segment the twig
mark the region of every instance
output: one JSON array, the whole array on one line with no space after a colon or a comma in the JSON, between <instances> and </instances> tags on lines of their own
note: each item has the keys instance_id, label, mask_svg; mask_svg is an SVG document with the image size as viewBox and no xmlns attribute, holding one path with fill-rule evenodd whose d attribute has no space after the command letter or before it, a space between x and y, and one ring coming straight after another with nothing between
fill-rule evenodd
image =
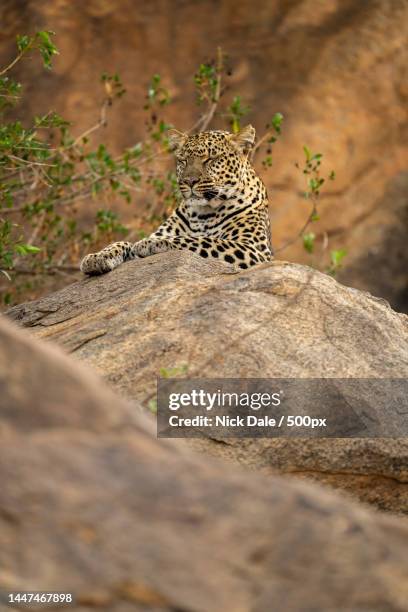
<instances>
[{"instance_id":1,"label":"twig","mask_svg":"<svg viewBox=\"0 0 408 612\"><path fill-rule=\"evenodd\" d=\"M258 150L266 140L274 134L274 130L271 129L266 132L258 141L253 148L251 154L251 159L253 159L255 155Z\"/></svg>"},{"instance_id":2,"label":"twig","mask_svg":"<svg viewBox=\"0 0 408 612\"><path fill-rule=\"evenodd\" d=\"M97 123L81 134L67 147L65 147L65 150L74 147L82 140L88 136L102 127L105 127L107 124L106 112L107 108L111 103L111 98L106 98L103 103L101 107L100 113L100 117Z\"/></svg>"},{"instance_id":3,"label":"twig","mask_svg":"<svg viewBox=\"0 0 408 612\"><path fill-rule=\"evenodd\" d=\"M19 61L28 50L28 48L24 49L26 50L20 52L11 63L2 70L0 72L0 76L4 75L6 73L13 68L15 64Z\"/></svg>"},{"instance_id":4,"label":"twig","mask_svg":"<svg viewBox=\"0 0 408 612\"><path fill-rule=\"evenodd\" d=\"M10 271L14 273L25 275L53 275L57 274L66 275L72 276L73 273L79 272L79 267L75 266L63 265L49 265L39 269L29 269L31 268L16 266L18 267L13 267ZM71 274L67 273L71 272Z\"/></svg>"},{"instance_id":5,"label":"twig","mask_svg":"<svg viewBox=\"0 0 408 612\"><path fill-rule=\"evenodd\" d=\"M307 228L312 221L317 212L316 200L313 200L313 207L306 221L299 232L291 239L275 250L275 254L282 251L296 242L301 237L302 237Z\"/></svg>"},{"instance_id":6,"label":"twig","mask_svg":"<svg viewBox=\"0 0 408 612\"><path fill-rule=\"evenodd\" d=\"M38 223L33 230L33 231L27 242L28 245L33 245L33 244L42 228L44 221L46 212L44 210L39 214L39 218Z\"/></svg>"},{"instance_id":7,"label":"twig","mask_svg":"<svg viewBox=\"0 0 408 612\"><path fill-rule=\"evenodd\" d=\"M55 167L58 165L56 164L50 164L43 162L38 162L31 160L26 160L22 158L15 156L11 154L8 154L8 157L17 161L22 162L31 166L32 165L44 166Z\"/></svg>"},{"instance_id":8,"label":"twig","mask_svg":"<svg viewBox=\"0 0 408 612\"><path fill-rule=\"evenodd\" d=\"M217 60L216 65L217 83L212 104L209 109L207 113L203 118L204 119L201 125L201 131L206 131L211 122L213 118L219 102L221 89L221 85L223 64L223 59L221 47L217 47Z\"/></svg>"}]
</instances>

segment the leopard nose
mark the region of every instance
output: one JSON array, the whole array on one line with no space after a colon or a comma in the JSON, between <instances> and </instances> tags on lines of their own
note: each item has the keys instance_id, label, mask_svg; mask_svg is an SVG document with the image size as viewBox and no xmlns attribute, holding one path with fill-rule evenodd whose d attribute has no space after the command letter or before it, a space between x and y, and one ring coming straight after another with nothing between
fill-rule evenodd
<instances>
[{"instance_id":1,"label":"leopard nose","mask_svg":"<svg viewBox=\"0 0 408 612\"><path fill-rule=\"evenodd\" d=\"M183 182L187 184L188 186L192 187L197 183L199 182L199 179L195 177L185 177L183 180Z\"/></svg>"}]
</instances>

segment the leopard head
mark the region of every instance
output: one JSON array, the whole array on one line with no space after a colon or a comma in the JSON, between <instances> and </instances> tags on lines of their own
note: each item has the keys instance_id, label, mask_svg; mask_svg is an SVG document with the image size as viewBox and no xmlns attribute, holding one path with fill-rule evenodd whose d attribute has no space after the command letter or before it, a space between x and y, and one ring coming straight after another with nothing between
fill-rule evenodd
<instances>
[{"instance_id":1,"label":"leopard head","mask_svg":"<svg viewBox=\"0 0 408 612\"><path fill-rule=\"evenodd\" d=\"M169 135L170 148L174 151L176 159L176 169L178 184L182 195L185 200L193 205L215 205L223 200L236 198L242 190L248 176L253 170L248 157L255 140L255 129L249 124L237 134L232 134L226 131L209 131L191 135L174 130L170 130Z\"/></svg>"}]
</instances>

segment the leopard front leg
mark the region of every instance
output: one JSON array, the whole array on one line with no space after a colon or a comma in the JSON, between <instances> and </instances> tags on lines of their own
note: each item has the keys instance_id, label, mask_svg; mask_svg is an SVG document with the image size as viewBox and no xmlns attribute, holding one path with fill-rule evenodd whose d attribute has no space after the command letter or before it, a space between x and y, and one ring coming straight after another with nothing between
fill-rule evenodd
<instances>
[{"instance_id":1,"label":"leopard front leg","mask_svg":"<svg viewBox=\"0 0 408 612\"><path fill-rule=\"evenodd\" d=\"M117 267L125 261L137 258L141 258L158 253L164 252L176 247L171 245L171 241L164 239L153 239L145 238L133 244L129 242L119 242L113 243L96 253L89 254L85 256L80 265L80 269L84 274L91 275L98 275L106 273Z\"/></svg>"},{"instance_id":2,"label":"leopard front leg","mask_svg":"<svg viewBox=\"0 0 408 612\"><path fill-rule=\"evenodd\" d=\"M155 236L140 241L134 245L132 250L136 257L143 257L171 250L188 250L196 253L204 258L215 258L235 266L240 269L246 269L256 264L269 261L271 260L272 255L267 243L257 245L254 241L242 239L228 238L218 239L220 238L204 237L180 236L160 239Z\"/></svg>"},{"instance_id":3,"label":"leopard front leg","mask_svg":"<svg viewBox=\"0 0 408 612\"><path fill-rule=\"evenodd\" d=\"M132 250L133 246L131 242L123 242L115 242L98 252L86 255L81 262L80 269L85 275L98 275L106 273L117 267L126 260L131 259L135 257Z\"/></svg>"}]
</instances>

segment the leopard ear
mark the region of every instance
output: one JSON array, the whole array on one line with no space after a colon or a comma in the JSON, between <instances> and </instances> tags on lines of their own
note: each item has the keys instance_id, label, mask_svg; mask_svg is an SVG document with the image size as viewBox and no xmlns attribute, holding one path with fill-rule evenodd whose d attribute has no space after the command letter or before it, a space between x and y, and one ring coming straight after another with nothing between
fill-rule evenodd
<instances>
[{"instance_id":1,"label":"leopard ear","mask_svg":"<svg viewBox=\"0 0 408 612\"><path fill-rule=\"evenodd\" d=\"M188 135L173 128L168 131L169 150L174 152L181 148L187 140Z\"/></svg>"},{"instance_id":2,"label":"leopard ear","mask_svg":"<svg viewBox=\"0 0 408 612\"><path fill-rule=\"evenodd\" d=\"M240 130L237 134L233 136L233 139L243 151L248 152L253 146L255 142L256 133L255 128L251 125L247 125Z\"/></svg>"}]
</instances>

